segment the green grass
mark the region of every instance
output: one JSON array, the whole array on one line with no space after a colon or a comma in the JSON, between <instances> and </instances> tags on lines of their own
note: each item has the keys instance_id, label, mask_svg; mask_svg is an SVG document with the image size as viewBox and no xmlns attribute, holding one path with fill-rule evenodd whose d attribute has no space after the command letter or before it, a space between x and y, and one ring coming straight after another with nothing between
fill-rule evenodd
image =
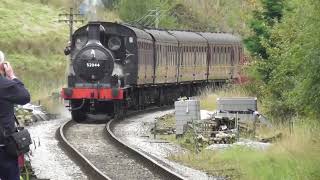
<instances>
[{"instance_id":1,"label":"green grass","mask_svg":"<svg viewBox=\"0 0 320 180\"><path fill-rule=\"evenodd\" d=\"M65 73L67 61L63 54L63 50L68 40L68 26L65 24L57 22L59 12L60 14L64 10L41 4L40 1L31 0L29 1L18 0L14 1L10 0L0 0L1 5L0 8L0 50L5 52L7 61L11 62L16 74L25 84L31 93L32 101L36 101L50 95L52 91L55 91L65 83Z\"/></svg>"},{"instance_id":2,"label":"green grass","mask_svg":"<svg viewBox=\"0 0 320 180\"><path fill-rule=\"evenodd\" d=\"M190 131L186 132L184 136L177 139L175 134L164 135L166 134L161 134L157 135L157 138L163 140L174 143L174 144L178 144L182 147L191 151L194 151L195 153L195 149L193 137L193 132ZM168 114L158 118L157 123L157 128L162 129L171 128L175 128L176 124L175 119L175 115L173 114Z\"/></svg>"},{"instance_id":3,"label":"green grass","mask_svg":"<svg viewBox=\"0 0 320 180\"><path fill-rule=\"evenodd\" d=\"M17 76L22 79L26 86L31 92L32 101L37 101L50 96L52 92L57 92L65 84L68 59L64 56L63 51L69 39L69 29L67 24L58 22L58 13L68 12L72 0L15 0L0 0L0 50L5 53L8 61L12 63ZM116 13L110 11L102 13L104 18L111 21L119 19ZM83 24L78 24L75 26L80 26Z\"/></svg>"},{"instance_id":4,"label":"green grass","mask_svg":"<svg viewBox=\"0 0 320 180\"><path fill-rule=\"evenodd\" d=\"M32 94L32 100L35 101L39 100L48 96L53 92L58 91L65 82L66 76L66 64L68 60L67 58L60 55L52 55L48 54L48 55L45 59L40 57L35 56L31 54L23 54L25 55L17 54L10 54L8 57L11 61L18 77L20 79L23 81L28 89Z\"/></svg>"},{"instance_id":5,"label":"green grass","mask_svg":"<svg viewBox=\"0 0 320 180\"><path fill-rule=\"evenodd\" d=\"M173 160L194 168L205 171L212 175L218 176L231 177L231 179L259 180L280 179L287 180L320 179L320 134L319 132L320 126L318 121L310 125L310 119L309 121L298 123L294 129L294 133L290 134L287 128L281 129L284 134L284 138L278 142L274 144L266 151L261 151L240 147L236 147L223 151L213 151L205 150L198 154L191 152L180 155L174 155L170 157Z\"/></svg>"},{"instance_id":6,"label":"green grass","mask_svg":"<svg viewBox=\"0 0 320 180\"><path fill-rule=\"evenodd\" d=\"M214 176L227 177L233 179L256 180L268 180L272 179L281 180L315 180L320 179L320 122L317 120L303 119L296 119L293 130L290 132L288 124L276 124L272 129L264 127L258 127L256 135L261 138L264 137L271 137L279 133L282 133L282 138L276 142L268 149L264 151L251 149L238 146L222 151L215 151L202 149L200 153L196 154L193 138L193 132L188 132L182 137L177 139L174 135L159 135L158 138L177 144L189 150L183 154L176 154L169 157L172 160L190 167L204 171ZM216 97L248 96L246 92L242 87L236 86L231 86L228 90L222 89L214 91L204 91L201 97L201 109L205 109L212 110L216 108ZM168 116L159 123L168 124L173 121L172 116ZM248 138L252 138L250 135Z\"/></svg>"},{"instance_id":7,"label":"green grass","mask_svg":"<svg viewBox=\"0 0 320 180\"><path fill-rule=\"evenodd\" d=\"M58 18L58 14L62 12L62 10L43 5L38 3L19 0L14 1L8 0L0 0L1 5L0 10L1 17L0 18L0 45L1 49L10 52L18 52L25 53L26 51L30 53L31 52L36 55L41 54L45 54L48 52L54 53L61 52L61 47L57 46L63 44L68 38L68 28L65 24L57 22Z\"/></svg>"},{"instance_id":8,"label":"green grass","mask_svg":"<svg viewBox=\"0 0 320 180\"><path fill-rule=\"evenodd\" d=\"M164 128L175 127L175 115L173 114L168 114L166 115L165 115L157 119L157 127L160 128Z\"/></svg>"},{"instance_id":9,"label":"green grass","mask_svg":"<svg viewBox=\"0 0 320 180\"><path fill-rule=\"evenodd\" d=\"M203 110L216 110L217 106L217 98L220 97L245 97L249 96L249 95L243 87L234 85L230 85L230 86L217 89L209 89L203 90L202 94L200 97L200 108Z\"/></svg>"},{"instance_id":10,"label":"green grass","mask_svg":"<svg viewBox=\"0 0 320 180\"><path fill-rule=\"evenodd\" d=\"M184 136L178 138L177 139L175 134L167 135L157 135L157 138L176 144L177 144L186 149L190 151L191 152L196 152L196 148L194 142L194 137L192 132L191 131L187 131Z\"/></svg>"}]
</instances>

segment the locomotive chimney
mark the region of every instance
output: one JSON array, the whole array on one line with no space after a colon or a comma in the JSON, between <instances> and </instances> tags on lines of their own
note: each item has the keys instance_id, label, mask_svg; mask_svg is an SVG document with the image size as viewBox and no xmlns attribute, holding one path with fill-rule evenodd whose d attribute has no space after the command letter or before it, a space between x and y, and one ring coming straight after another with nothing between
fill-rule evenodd
<instances>
[{"instance_id":1,"label":"locomotive chimney","mask_svg":"<svg viewBox=\"0 0 320 180\"><path fill-rule=\"evenodd\" d=\"M96 23L92 22L94 23L89 23L87 31L88 33L88 41L87 45L90 44L92 44L97 43L101 45L101 40L100 42L101 34L105 32L105 31L104 27L99 24L101 23Z\"/></svg>"}]
</instances>

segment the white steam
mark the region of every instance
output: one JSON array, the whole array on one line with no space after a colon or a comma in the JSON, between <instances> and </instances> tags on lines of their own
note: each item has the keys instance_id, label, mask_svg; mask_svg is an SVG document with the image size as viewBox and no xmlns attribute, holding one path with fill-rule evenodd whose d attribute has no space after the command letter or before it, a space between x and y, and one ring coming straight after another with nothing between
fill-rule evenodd
<instances>
[{"instance_id":1,"label":"white steam","mask_svg":"<svg viewBox=\"0 0 320 180\"><path fill-rule=\"evenodd\" d=\"M85 15L88 19L90 21L95 21L99 20L99 12L103 10L104 9L104 5L101 0L85 0L80 4L79 8L80 14L81 14Z\"/></svg>"}]
</instances>

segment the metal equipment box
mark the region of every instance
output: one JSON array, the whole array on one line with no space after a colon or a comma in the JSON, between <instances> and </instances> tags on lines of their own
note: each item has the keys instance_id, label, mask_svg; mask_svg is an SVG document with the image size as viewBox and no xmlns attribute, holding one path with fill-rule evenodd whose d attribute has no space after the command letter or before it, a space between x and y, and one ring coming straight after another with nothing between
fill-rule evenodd
<instances>
[{"instance_id":1,"label":"metal equipment box","mask_svg":"<svg viewBox=\"0 0 320 180\"><path fill-rule=\"evenodd\" d=\"M189 123L193 121L197 121L200 120L200 104L199 100L183 100L181 101L176 101L175 104L175 109L176 129L176 135L182 135L186 130L188 122Z\"/></svg>"},{"instance_id":2,"label":"metal equipment box","mask_svg":"<svg viewBox=\"0 0 320 180\"><path fill-rule=\"evenodd\" d=\"M254 119L253 112L258 110L257 109L257 98L255 97L225 97L221 98L217 98L217 106L218 114L219 116L232 117L236 117L236 116L242 120L252 120Z\"/></svg>"}]
</instances>

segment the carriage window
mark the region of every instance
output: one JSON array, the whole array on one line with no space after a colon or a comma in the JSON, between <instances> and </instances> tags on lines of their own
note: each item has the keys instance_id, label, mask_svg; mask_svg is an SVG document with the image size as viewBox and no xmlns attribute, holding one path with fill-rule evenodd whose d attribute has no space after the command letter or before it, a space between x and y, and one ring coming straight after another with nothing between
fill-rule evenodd
<instances>
[{"instance_id":1,"label":"carriage window","mask_svg":"<svg viewBox=\"0 0 320 180\"><path fill-rule=\"evenodd\" d=\"M221 55L221 64L224 64L224 58L225 56L224 47L221 47L221 53L220 51Z\"/></svg>"},{"instance_id":2,"label":"carriage window","mask_svg":"<svg viewBox=\"0 0 320 180\"><path fill-rule=\"evenodd\" d=\"M215 62L217 64L219 64L219 56L218 51L219 51L218 47L215 47L215 57L216 55Z\"/></svg>"},{"instance_id":3,"label":"carriage window","mask_svg":"<svg viewBox=\"0 0 320 180\"><path fill-rule=\"evenodd\" d=\"M162 46L158 45L158 53L157 57L158 61L158 65L161 65L161 47Z\"/></svg>"},{"instance_id":4,"label":"carriage window","mask_svg":"<svg viewBox=\"0 0 320 180\"><path fill-rule=\"evenodd\" d=\"M216 63L216 64L220 64L220 60L219 51L219 47L216 47L216 61L215 59Z\"/></svg>"},{"instance_id":5,"label":"carriage window","mask_svg":"<svg viewBox=\"0 0 320 180\"><path fill-rule=\"evenodd\" d=\"M222 52L222 48L220 47L218 47L218 63L221 64Z\"/></svg>"},{"instance_id":6,"label":"carriage window","mask_svg":"<svg viewBox=\"0 0 320 180\"><path fill-rule=\"evenodd\" d=\"M228 49L229 48L225 47L225 64L229 63L228 62Z\"/></svg>"},{"instance_id":7,"label":"carriage window","mask_svg":"<svg viewBox=\"0 0 320 180\"><path fill-rule=\"evenodd\" d=\"M170 46L170 55L171 65L173 65L173 59L174 61L173 56L173 48L174 47Z\"/></svg>"},{"instance_id":8,"label":"carriage window","mask_svg":"<svg viewBox=\"0 0 320 180\"><path fill-rule=\"evenodd\" d=\"M231 63L232 59L233 54L232 56L232 50L230 46L228 49L228 63Z\"/></svg>"},{"instance_id":9,"label":"carriage window","mask_svg":"<svg viewBox=\"0 0 320 180\"><path fill-rule=\"evenodd\" d=\"M215 61L214 59L215 63L215 64L219 64L219 60L218 51L218 47L215 47Z\"/></svg>"},{"instance_id":10,"label":"carriage window","mask_svg":"<svg viewBox=\"0 0 320 180\"><path fill-rule=\"evenodd\" d=\"M173 59L171 46L169 46L170 52L169 54L170 58L170 62L172 66L173 64Z\"/></svg>"},{"instance_id":11,"label":"carriage window","mask_svg":"<svg viewBox=\"0 0 320 180\"><path fill-rule=\"evenodd\" d=\"M222 47L222 52L223 56L222 60L222 64L225 64L226 58L226 48L224 47Z\"/></svg>"},{"instance_id":12,"label":"carriage window","mask_svg":"<svg viewBox=\"0 0 320 180\"><path fill-rule=\"evenodd\" d=\"M223 64L226 64L226 47L223 47L223 56L224 54L223 59Z\"/></svg>"},{"instance_id":13,"label":"carriage window","mask_svg":"<svg viewBox=\"0 0 320 180\"><path fill-rule=\"evenodd\" d=\"M159 65L161 65L162 64L161 59L162 58L161 55L161 45L159 45L158 57Z\"/></svg>"},{"instance_id":14,"label":"carriage window","mask_svg":"<svg viewBox=\"0 0 320 180\"><path fill-rule=\"evenodd\" d=\"M209 63L214 64L215 64L215 47L212 46L210 47L211 53L210 57L211 55L211 60L210 58L211 62Z\"/></svg>"},{"instance_id":15,"label":"carriage window","mask_svg":"<svg viewBox=\"0 0 320 180\"><path fill-rule=\"evenodd\" d=\"M184 64L183 63L183 58L184 60L183 55L183 48L180 48L180 53L181 51L180 56L180 65Z\"/></svg>"}]
</instances>

